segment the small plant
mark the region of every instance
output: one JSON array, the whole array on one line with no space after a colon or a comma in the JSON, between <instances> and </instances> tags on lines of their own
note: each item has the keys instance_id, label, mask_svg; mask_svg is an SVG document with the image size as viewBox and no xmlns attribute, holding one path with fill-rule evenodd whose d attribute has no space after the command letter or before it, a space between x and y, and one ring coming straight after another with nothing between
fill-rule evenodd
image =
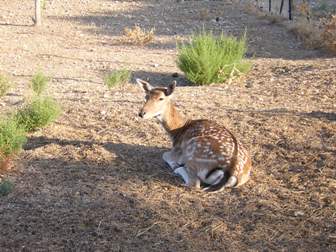
<instances>
[{"instance_id":1,"label":"small plant","mask_svg":"<svg viewBox=\"0 0 336 252\"><path fill-rule=\"evenodd\" d=\"M297 11L302 15L309 21L310 21L311 17L311 8L309 3L308 2L304 2L299 4L296 6Z\"/></svg>"},{"instance_id":2,"label":"small plant","mask_svg":"<svg viewBox=\"0 0 336 252\"><path fill-rule=\"evenodd\" d=\"M124 84L128 82L131 76L131 72L129 70L123 69L121 70L117 70L113 72L106 76L105 81L104 81L108 88L110 89L119 85Z\"/></svg>"},{"instance_id":3,"label":"small plant","mask_svg":"<svg viewBox=\"0 0 336 252\"><path fill-rule=\"evenodd\" d=\"M26 142L26 133L24 129L19 125L18 124L16 120L12 118L7 118L5 119L1 119L0 122L0 167L7 166L8 162L9 159L14 155L21 151L22 147Z\"/></svg>"},{"instance_id":4,"label":"small plant","mask_svg":"<svg viewBox=\"0 0 336 252\"><path fill-rule=\"evenodd\" d=\"M132 28L125 28L124 31L124 41L131 44L140 45L144 45L149 43L153 41L154 39L154 28L153 28L148 31L147 31L136 25Z\"/></svg>"},{"instance_id":5,"label":"small plant","mask_svg":"<svg viewBox=\"0 0 336 252\"><path fill-rule=\"evenodd\" d=\"M221 83L227 80L231 80L235 77L244 73L248 72L251 66L248 62L244 61L244 56L247 50L246 42L246 38L244 35L241 39L237 39L234 37L226 36L222 34L218 37L213 36L212 33L203 32L193 36L191 43L178 45L178 58L177 62L178 66L185 74L188 80L195 84L206 85L204 84Z\"/></svg>"},{"instance_id":6,"label":"small plant","mask_svg":"<svg viewBox=\"0 0 336 252\"><path fill-rule=\"evenodd\" d=\"M0 97L5 96L11 87L11 85L9 81L5 76L1 75L0 76Z\"/></svg>"},{"instance_id":7,"label":"small plant","mask_svg":"<svg viewBox=\"0 0 336 252\"><path fill-rule=\"evenodd\" d=\"M12 191L14 187L13 183L7 180L3 180L5 181L0 182L0 198L1 196L5 196L7 195Z\"/></svg>"},{"instance_id":8,"label":"small plant","mask_svg":"<svg viewBox=\"0 0 336 252\"><path fill-rule=\"evenodd\" d=\"M321 0L323 1L319 1L321 2L319 3L314 7L314 11L326 12L328 11L328 7L329 7L325 0Z\"/></svg>"},{"instance_id":9,"label":"small plant","mask_svg":"<svg viewBox=\"0 0 336 252\"><path fill-rule=\"evenodd\" d=\"M21 109L14 115L14 117L19 125L20 125L28 132L32 132L36 130L44 127L51 123L57 119L61 112L61 108L56 102L55 100L49 97L38 97L34 98L32 102Z\"/></svg>"},{"instance_id":10,"label":"small plant","mask_svg":"<svg viewBox=\"0 0 336 252\"><path fill-rule=\"evenodd\" d=\"M46 90L48 82L49 82L49 78L45 76L42 72L39 72L33 76L31 83L31 87L35 94L39 96Z\"/></svg>"}]
</instances>

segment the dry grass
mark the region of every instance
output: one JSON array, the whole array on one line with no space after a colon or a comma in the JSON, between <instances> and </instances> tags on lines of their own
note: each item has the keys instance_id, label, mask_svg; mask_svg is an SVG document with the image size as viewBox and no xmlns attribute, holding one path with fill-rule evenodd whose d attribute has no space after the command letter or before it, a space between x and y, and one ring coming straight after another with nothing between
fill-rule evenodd
<instances>
[{"instance_id":1,"label":"dry grass","mask_svg":"<svg viewBox=\"0 0 336 252\"><path fill-rule=\"evenodd\" d=\"M244 5L244 10L248 13L255 15L257 18L268 21L271 24L279 24L283 23L286 19L285 17L278 15L271 14L267 12L263 11L254 4L252 3L248 3Z\"/></svg>"},{"instance_id":2,"label":"dry grass","mask_svg":"<svg viewBox=\"0 0 336 252\"><path fill-rule=\"evenodd\" d=\"M332 52L336 52L336 14L329 17L325 17L319 20L312 20L313 18L312 10L309 4L305 2L295 5L294 12L296 12L295 21L291 22L288 22L287 18L274 14L270 14L266 11L261 10L254 4L249 2L244 5L244 10L249 13L256 15L256 17L261 19L266 20L271 24L276 24L284 26L291 32L295 34L300 40L302 40L306 48L313 49L325 48Z\"/></svg>"},{"instance_id":3,"label":"dry grass","mask_svg":"<svg viewBox=\"0 0 336 252\"><path fill-rule=\"evenodd\" d=\"M139 26L137 25L133 26L135 27L129 28L125 28L124 31L123 38L122 40L127 43L137 45L143 45L151 43L154 39L154 31L155 29L153 28L147 31Z\"/></svg>"},{"instance_id":4,"label":"dry grass","mask_svg":"<svg viewBox=\"0 0 336 252\"><path fill-rule=\"evenodd\" d=\"M199 12L199 16L200 20L201 20L205 21L210 19L210 14L208 9L201 9Z\"/></svg>"},{"instance_id":5,"label":"dry grass","mask_svg":"<svg viewBox=\"0 0 336 252\"><path fill-rule=\"evenodd\" d=\"M285 17L277 15L272 15L265 13L263 15L259 15L258 18L266 20L271 24L280 24L284 23L287 19Z\"/></svg>"},{"instance_id":6,"label":"dry grass","mask_svg":"<svg viewBox=\"0 0 336 252\"><path fill-rule=\"evenodd\" d=\"M311 48L315 49L324 47L330 51L336 53L336 17L335 15L328 18L324 18L320 23L319 27L315 24L307 21L301 20L302 21L295 22L288 24L288 29L295 34L298 38L302 40L307 48Z\"/></svg>"},{"instance_id":7,"label":"dry grass","mask_svg":"<svg viewBox=\"0 0 336 252\"><path fill-rule=\"evenodd\" d=\"M276 24L285 26L288 30L296 35L299 39L303 41L304 45L308 48L313 49L325 48L332 52L336 52L336 16L326 17L319 21L312 20L312 12L311 8L309 4L305 2L295 5L295 11L298 15L295 21L291 22L286 22L289 21L285 17L269 13L258 8L255 4L249 2L244 5L245 11L254 15L258 18L269 21L270 24Z\"/></svg>"},{"instance_id":8,"label":"dry grass","mask_svg":"<svg viewBox=\"0 0 336 252\"><path fill-rule=\"evenodd\" d=\"M267 20L271 24L284 25L290 31L295 34L298 38L302 40L307 48L314 48L314 49L322 47L321 39L319 30L312 24L306 20L307 15L309 15L310 11L309 6L305 3L295 6L299 14L306 16L302 21L301 19L297 22L292 22L288 23L285 17L269 13L265 11L260 10L256 5L252 3L248 3L244 5L244 10L252 14L256 15L258 19Z\"/></svg>"},{"instance_id":9,"label":"dry grass","mask_svg":"<svg viewBox=\"0 0 336 252\"><path fill-rule=\"evenodd\" d=\"M261 17L265 16L265 13L253 3L249 2L243 5L243 10L247 12L248 13L256 15L258 17L260 16ZM236 4L238 4L237 2Z\"/></svg>"},{"instance_id":10,"label":"dry grass","mask_svg":"<svg viewBox=\"0 0 336 252\"><path fill-rule=\"evenodd\" d=\"M284 25L290 31L296 35L299 39L303 41L304 45L308 48L318 49L322 47L320 31L311 23L304 19L297 22L292 22L288 23L286 18L282 16L271 14L265 11L261 10L252 3L248 3L244 5L244 10L249 13L256 15L256 17L263 20L267 20L271 24ZM301 14L303 13L308 16L309 11L306 4L301 4L296 7Z\"/></svg>"},{"instance_id":11,"label":"dry grass","mask_svg":"<svg viewBox=\"0 0 336 252\"><path fill-rule=\"evenodd\" d=\"M321 36L324 44L329 50L335 53L336 53L336 15L334 15L329 18L324 20L324 23L322 32Z\"/></svg>"},{"instance_id":12,"label":"dry grass","mask_svg":"<svg viewBox=\"0 0 336 252\"><path fill-rule=\"evenodd\" d=\"M303 41L304 45L308 48L317 49L323 47L323 44L321 38L321 33L318 28L313 25L313 24L306 21L301 20L301 21L289 23L287 24L287 28L288 28L290 32L294 33L299 39Z\"/></svg>"}]
</instances>

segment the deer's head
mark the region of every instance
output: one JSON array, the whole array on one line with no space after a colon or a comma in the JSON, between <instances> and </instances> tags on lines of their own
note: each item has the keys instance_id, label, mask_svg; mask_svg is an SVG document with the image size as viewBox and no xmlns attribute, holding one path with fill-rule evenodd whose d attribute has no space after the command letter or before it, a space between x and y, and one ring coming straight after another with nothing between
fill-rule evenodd
<instances>
[{"instance_id":1,"label":"deer's head","mask_svg":"<svg viewBox=\"0 0 336 252\"><path fill-rule=\"evenodd\" d=\"M162 87L153 87L147 82L140 79L136 79L136 82L142 87L145 92L145 103L139 113L139 116L145 119L155 118L159 118L163 116L169 106L171 100L171 96L176 86L176 82L175 81L166 88Z\"/></svg>"}]
</instances>

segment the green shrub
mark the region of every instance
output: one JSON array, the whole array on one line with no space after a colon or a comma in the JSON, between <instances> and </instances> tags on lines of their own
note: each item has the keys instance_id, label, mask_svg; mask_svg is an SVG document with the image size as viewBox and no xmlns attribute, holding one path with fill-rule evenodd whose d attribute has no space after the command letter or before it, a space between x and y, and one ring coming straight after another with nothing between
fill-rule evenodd
<instances>
[{"instance_id":1,"label":"green shrub","mask_svg":"<svg viewBox=\"0 0 336 252\"><path fill-rule=\"evenodd\" d=\"M113 72L106 76L105 81L104 81L108 88L110 89L119 85L127 83L130 79L131 75L131 73L129 70L123 69L121 70L117 70Z\"/></svg>"},{"instance_id":2,"label":"green shrub","mask_svg":"<svg viewBox=\"0 0 336 252\"><path fill-rule=\"evenodd\" d=\"M7 195L13 190L14 186L12 182L6 180L1 182L0 183L0 196L5 196Z\"/></svg>"},{"instance_id":3,"label":"green shrub","mask_svg":"<svg viewBox=\"0 0 336 252\"><path fill-rule=\"evenodd\" d=\"M178 45L178 58L177 62L178 66L185 74L187 79L193 83L202 85L214 83L221 83L236 76L249 71L251 64L243 60L245 54L247 50L246 39L245 35L239 39L230 36L226 36L222 34L218 37L213 36L212 33L208 33L204 31L201 33L193 36L191 43Z\"/></svg>"},{"instance_id":4,"label":"green shrub","mask_svg":"<svg viewBox=\"0 0 336 252\"><path fill-rule=\"evenodd\" d=\"M5 96L3 95L7 95L6 94L11 87L11 85L9 81L5 76L1 75L0 76L0 97Z\"/></svg>"},{"instance_id":5,"label":"green shrub","mask_svg":"<svg viewBox=\"0 0 336 252\"><path fill-rule=\"evenodd\" d=\"M35 94L39 96L40 95L44 92L47 87L48 81L49 83L49 78L45 76L42 72L37 72L33 77L31 82L31 86Z\"/></svg>"},{"instance_id":6,"label":"green shrub","mask_svg":"<svg viewBox=\"0 0 336 252\"><path fill-rule=\"evenodd\" d=\"M15 154L21 151L22 147L26 142L26 133L24 129L19 125L18 125L16 120L12 118L7 118L5 119L1 119L0 122L0 161L13 154Z\"/></svg>"},{"instance_id":7,"label":"green shrub","mask_svg":"<svg viewBox=\"0 0 336 252\"><path fill-rule=\"evenodd\" d=\"M321 1L314 6L313 9L314 11L318 11L327 12L329 8L329 7L325 0L323 0Z\"/></svg>"},{"instance_id":8,"label":"green shrub","mask_svg":"<svg viewBox=\"0 0 336 252\"><path fill-rule=\"evenodd\" d=\"M56 120L59 115L60 115L61 111L60 107L55 100L49 97L38 97L34 98L32 102L16 112L15 116L16 120L27 132L32 132L36 130L44 127Z\"/></svg>"}]
</instances>

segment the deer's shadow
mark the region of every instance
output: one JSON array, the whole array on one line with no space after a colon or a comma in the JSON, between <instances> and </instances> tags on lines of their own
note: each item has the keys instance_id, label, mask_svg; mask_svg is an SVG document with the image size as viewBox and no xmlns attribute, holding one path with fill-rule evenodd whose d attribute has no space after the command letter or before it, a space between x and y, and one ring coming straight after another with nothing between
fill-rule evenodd
<instances>
[{"instance_id":1,"label":"deer's shadow","mask_svg":"<svg viewBox=\"0 0 336 252\"><path fill-rule=\"evenodd\" d=\"M157 180L166 183L177 185L181 184L181 180L173 174L172 170L163 162L162 155L164 152L169 150L168 148L131 144L108 142L100 142L88 140L69 140L53 138L48 138L41 136L43 137L32 137L28 139L28 143L24 147L25 150L32 150L43 147L47 145L54 144L64 147L71 145L84 150L89 149L96 148L96 146L100 146L111 153L114 158L110 163L106 164L94 159L89 158L74 162L74 161L63 160L51 158L50 160L34 160L31 162L46 162L53 163L53 167L62 172L64 167L80 167L81 171L89 171L93 169L102 176L109 175L114 176L118 176L121 181L136 179L146 182L150 180Z\"/></svg>"}]
</instances>

